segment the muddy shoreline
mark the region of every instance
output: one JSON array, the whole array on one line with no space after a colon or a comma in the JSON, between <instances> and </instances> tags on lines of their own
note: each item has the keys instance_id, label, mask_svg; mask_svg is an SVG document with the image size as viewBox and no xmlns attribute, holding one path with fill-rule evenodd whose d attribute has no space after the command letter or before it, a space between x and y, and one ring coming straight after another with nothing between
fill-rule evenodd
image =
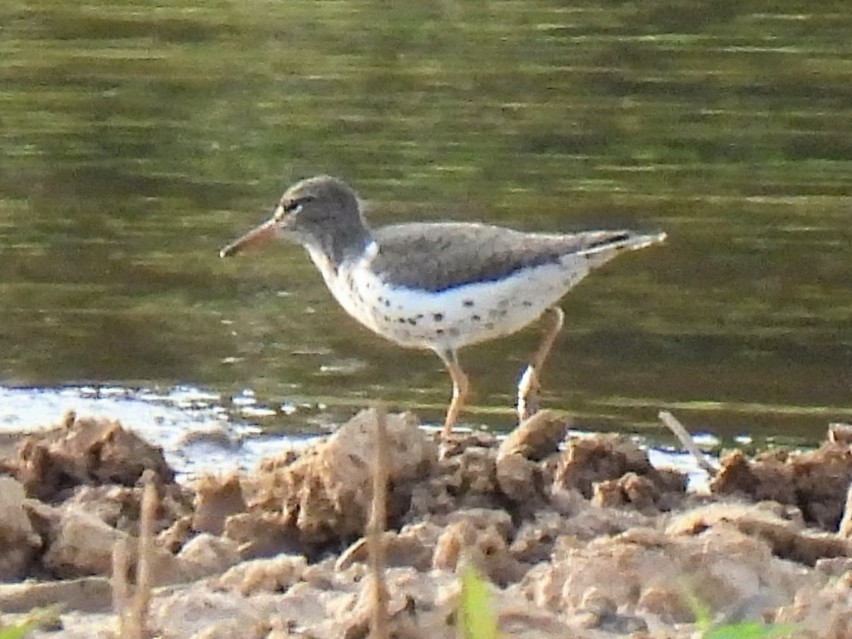
<instances>
[{"instance_id":1,"label":"muddy shoreline","mask_svg":"<svg viewBox=\"0 0 852 639\"><path fill-rule=\"evenodd\" d=\"M625 436L601 435L579 439L567 438L567 422L542 412L502 442L485 432L464 435L445 448L409 414L387 415L387 527L380 540L385 556L390 631L396 637L455 637L461 567L473 565L490 585L502 632L513 637L687 637L696 632L694 600L701 602L717 622L795 623L797 637L852 638L852 507L848 497L852 473L852 445L837 435L810 452L768 451L751 460L737 450L726 453L707 494L688 493L683 473L652 467L645 452ZM368 632L370 572L364 534L371 508L376 413L365 410L331 435L305 448L263 460L254 472L205 477L187 486L177 482L160 449L135 436L131 425L70 415L55 428L0 441L0 625L17 623L34 608L62 603L58 619L32 636L71 638L116 636L114 547L126 548L127 568L120 581L134 583L143 486L155 486L157 498L152 527L155 542L147 559L154 585L144 619L149 637L361 637Z\"/></svg>"}]
</instances>

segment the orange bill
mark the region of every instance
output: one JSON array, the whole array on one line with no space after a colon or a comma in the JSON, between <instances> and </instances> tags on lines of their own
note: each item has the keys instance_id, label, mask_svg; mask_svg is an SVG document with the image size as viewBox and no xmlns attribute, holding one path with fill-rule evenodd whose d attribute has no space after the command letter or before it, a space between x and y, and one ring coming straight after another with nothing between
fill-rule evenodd
<instances>
[{"instance_id":1,"label":"orange bill","mask_svg":"<svg viewBox=\"0 0 852 639\"><path fill-rule=\"evenodd\" d=\"M276 220L272 218L244 235L232 243L221 249L219 253L220 257L229 257L245 250L265 244L274 239L276 234L275 233Z\"/></svg>"}]
</instances>

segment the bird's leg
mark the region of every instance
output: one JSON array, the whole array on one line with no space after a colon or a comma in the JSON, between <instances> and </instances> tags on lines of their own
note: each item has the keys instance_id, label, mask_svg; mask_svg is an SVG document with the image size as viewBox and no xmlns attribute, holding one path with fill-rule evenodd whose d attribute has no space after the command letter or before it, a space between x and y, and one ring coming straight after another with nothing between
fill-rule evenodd
<instances>
[{"instance_id":1,"label":"bird's leg","mask_svg":"<svg viewBox=\"0 0 852 639\"><path fill-rule=\"evenodd\" d=\"M555 306L548 308L545 312L547 323L539 346L521 377L518 386L517 407L519 422L522 422L537 412L537 394L540 387L539 377L540 372L557 336L564 324L564 313L561 308Z\"/></svg>"},{"instance_id":2,"label":"bird's leg","mask_svg":"<svg viewBox=\"0 0 852 639\"><path fill-rule=\"evenodd\" d=\"M459 364L455 351L446 351L439 354L444 362L451 376L453 384L452 400L448 408L442 433L443 438L446 439L452 434L452 429L459 415L461 408L467 397L469 389L469 383L468 378Z\"/></svg>"}]
</instances>

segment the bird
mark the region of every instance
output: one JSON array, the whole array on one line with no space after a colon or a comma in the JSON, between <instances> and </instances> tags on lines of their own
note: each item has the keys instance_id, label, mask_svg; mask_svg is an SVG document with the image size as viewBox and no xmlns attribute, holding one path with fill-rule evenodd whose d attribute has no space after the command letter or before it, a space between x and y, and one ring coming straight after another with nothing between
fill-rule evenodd
<instances>
[{"instance_id":1,"label":"bird","mask_svg":"<svg viewBox=\"0 0 852 639\"><path fill-rule=\"evenodd\" d=\"M460 364L458 354L461 348L509 335L544 317L547 325L540 344L519 381L517 410L520 422L534 412L540 372L565 319L559 303L563 296L589 273L624 252L665 242L665 232L645 234L627 230L596 230L562 234L526 232L483 223L461 222L411 222L372 229L365 219L357 194L344 181L324 174L299 181L285 190L269 219L220 250L220 257L231 257L279 237L303 246L335 299L348 314L375 333L403 347L433 351L441 358L452 380L452 392L441 435L448 439L470 391L469 379Z\"/></svg>"}]
</instances>

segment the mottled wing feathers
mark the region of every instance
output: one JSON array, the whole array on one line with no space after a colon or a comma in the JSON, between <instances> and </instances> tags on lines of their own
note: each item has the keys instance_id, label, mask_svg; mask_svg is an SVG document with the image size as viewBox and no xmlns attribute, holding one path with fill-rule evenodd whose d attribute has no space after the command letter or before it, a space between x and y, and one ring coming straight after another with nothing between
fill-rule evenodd
<instances>
[{"instance_id":1,"label":"mottled wing feathers","mask_svg":"<svg viewBox=\"0 0 852 639\"><path fill-rule=\"evenodd\" d=\"M598 231L564 235L531 234L489 225L457 223L423 223L388 226L373 232L379 249L370 264L379 276L392 285L436 291L449 289L473 282L499 279L526 267L531 267L557 262L568 255L593 253L630 245L635 234L624 231Z\"/></svg>"}]
</instances>

